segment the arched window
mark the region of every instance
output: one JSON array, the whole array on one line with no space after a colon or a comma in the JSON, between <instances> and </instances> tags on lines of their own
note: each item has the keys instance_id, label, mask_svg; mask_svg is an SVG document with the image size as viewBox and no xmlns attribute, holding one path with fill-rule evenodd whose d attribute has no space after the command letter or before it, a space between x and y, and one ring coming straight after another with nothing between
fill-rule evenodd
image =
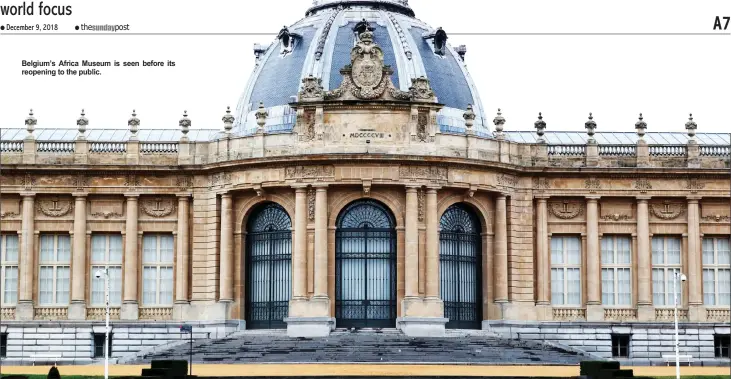
<instances>
[{"instance_id":1,"label":"arched window","mask_svg":"<svg viewBox=\"0 0 731 379\"><path fill-rule=\"evenodd\" d=\"M394 327L396 316L396 243L395 224L392 214L380 203L370 200L361 200L351 204L342 211L337 220L336 245L336 316L338 327Z\"/></svg>"},{"instance_id":2,"label":"arched window","mask_svg":"<svg viewBox=\"0 0 731 379\"><path fill-rule=\"evenodd\" d=\"M291 294L291 263L292 243L291 220L288 214L280 205L273 203L267 203L259 206L252 214L247 224L246 247L246 272L247 292L245 310L248 329L263 329L286 328L284 320L288 315L288 307Z\"/></svg>"},{"instance_id":3,"label":"arched window","mask_svg":"<svg viewBox=\"0 0 731 379\"><path fill-rule=\"evenodd\" d=\"M471 208L463 204L456 204L449 207L442 216L440 220L440 287L441 297L444 302L445 317L449 319L446 328L473 329L481 329L482 317L482 261L481 224Z\"/></svg>"}]
</instances>

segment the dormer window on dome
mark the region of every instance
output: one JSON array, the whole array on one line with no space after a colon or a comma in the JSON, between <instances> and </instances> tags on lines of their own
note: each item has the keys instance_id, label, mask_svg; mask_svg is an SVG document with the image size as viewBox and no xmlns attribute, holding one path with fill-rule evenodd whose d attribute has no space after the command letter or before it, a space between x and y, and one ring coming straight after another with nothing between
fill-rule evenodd
<instances>
[{"instance_id":1,"label":"dormer window on dome","mask_svg":"<svg viewBox=\"0 0 731 379\"><path fill-rule=\"evenodd\" d=\"M356 36L356 40L355 38L356 44L359 40L360 42L360 35L367 31L373 33L376 29L364 18L353 27L353 31Z\"/></svg>"},{"instance_id":2,"label":"dormer window on dome","mask_svg":"<svg viewBox=\"0 0 731 379\"><path fill-rule=\"evenodd\" d=\"M446 54L447 39L448 39L447 33L440 27L433 33L430 33L423 36L423 38L427 40L430 39L432 40L434 51L435 54L442 56Z\"/></svg>"},{"instance_id":3,"label":"dormer window on dome","mask_svg":"<svg viewBox=\"0 0 731 379\"><path fill-rule=\"evenodd\" d=\"M291 33L288 28L289 27L284 26L280 31L277 38L280 42L280 55L284 56L292 52L295 48L297 44L301 39L301 35L295 33Z\"/></svg>"}]
</instances>

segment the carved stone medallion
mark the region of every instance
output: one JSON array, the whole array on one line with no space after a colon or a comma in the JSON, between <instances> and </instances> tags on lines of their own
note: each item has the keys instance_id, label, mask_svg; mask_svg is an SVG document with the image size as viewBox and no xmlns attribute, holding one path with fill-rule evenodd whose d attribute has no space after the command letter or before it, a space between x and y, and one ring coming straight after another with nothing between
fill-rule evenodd
<instances>
[{"instance_id":1,"label":"carved stone medallion","mask_svg":"<svg viewBox=\"0 0 731 379\"><path fill-rule=\"evenodd\" d=\"M140 204L142 211L146 214L152 217L158 218L167 216L173 213L176 208L176 204L173 198L166 197L154 197L150 198L147 198L141 201Z\"/></svg>"},{"instance_id":2,"label":"carved stone medallion","mask_svg":"<svg viewBox=\"0 0 731 379\"><path fill-rule=\"evenodd\" d=\"M68 214L73 210L74 204L71 199L65 199L55 196L53 197L39 200L37 204L37 209L43 214L49 217L60 217L64 216Z\"/></svg>"},{"instance_id":3,"label":"carved stone medallion","mask_svg":"<svg viewBox=\"0 0 731 379\"><path fill-rule=\"evenodd\" d=\"M649 206L651 213L658 218L665 220L672 220L677 218L682 215L685 211L685 207L683 204L670 202L671 201L664 201L660 204L653 203Z\"/></svg>"},{"instance_id":4,"label":"carved stone medallion","mask_svg":"<svg viewBox=\"0 0 731 379\"><path fill-rule=\"evenodd\" d=\"M549 203L548 209L551 214L558 218L563 219L572 219L577 217L583 213L584 209L584 204L577 202L564 201L562 202L553 202Z\"/></svg>"}]
</instances>

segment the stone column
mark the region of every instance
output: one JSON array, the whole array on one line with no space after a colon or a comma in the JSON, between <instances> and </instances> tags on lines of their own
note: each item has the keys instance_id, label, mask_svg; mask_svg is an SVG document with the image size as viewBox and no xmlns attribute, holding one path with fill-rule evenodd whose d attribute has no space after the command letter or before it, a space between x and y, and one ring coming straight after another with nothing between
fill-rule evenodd
<instances>
[{"instance_id":1,"label":"stone column","mask_svg":"<svg viewBox=\"0 0 731 379\"><path fill-rule=\"evenodd\" d=\"M652 302L652 282L651 251L649 225L649 217L648 204L649 196L637 197L637 253L638 303L638 321L655 321L654 308Z\"/></svg>"},{"instance_id":2,"label":"stone column","mask_svg":"<svg viewBox=\"0 0 731 379\"><path fill-rule=\"evenodd\" d=\"M494 257L493 261L494 265L493 270L495 294L494 298L496 303L507 303L509 299L508 294L508 252L507 229L507 199L505 194L500 194L496 197L494 232L495 236L494 243Z\"/></svg>"},{"instance_id":3,"label":"stone column","mask_svg":"<svg viewBox=\"0 0 731 379\"><path fill-rule=\"evenodd\" d=\"M138 202L139 194L125 194L126 200L126 216L125 239L124 266L124 277L123 302L120 312L120 319L125 320L137 320L139 316L138 289L138 273L140 269L138 262Z\"/></svg>"},{"instance_id":4,"label":"stone column","mask_svg":"<svg viewBox=\"0 0 731 379\"><path fill-rule=\"evenodd\" d=\"M687 246L687 255L688 263L686 275L688 280L688 294L689 320L692 322L702 322L706 321L705 311L703 307L702 278L702 249L700 233L700 227L699 196L688 196L687 229L688 233Z\"/></svg>"},{"instance_id":5,"label":"stone column","mask_svg":"<svg viewBox=\"0 0 731 379\"><path fill-rule=\"evenodd\" d=\"M231 193L226 193L221 196L221 214L220 247L220 287L219 300L222 302L229 302L233 301L233 201Z\"/></svg>"},{"instance_id":6,"label":"stone column","mask_svg":"<svg viewBox=\"0 0 731 379\"><path fill-rule=\"evenodd\" d=\"M307 190L306 186L295 187L295 212L294 235L293 245L294 249L293 254L293 271L292 275L293 283L293 300L301 300L306 299L307 294L306 289L306 278L307 232Z\"/></svg>"},{"instance_id":7,"label":"stone column","mask_svg":"<svg viewBox=\"0 0 731 379\"><path fill-rule=\"evenodd\" d=\"M316 185L315 210L315 218L314 245L315 251L314 274L314 297L324 299L328 299L328 239L327 234L328 230L327 225L327 185Z\"/></svg>"},{"instance_id":8,"label":"stone column","mask_svg":"<svg viewBox=\"0 0 731 379\"><path fill-rule=\"evenodd\" d=\"M71 320L84 320L86 317L85 294L86 282L86 218L87 214L86 209L87 197L86 193L73 194L75 198L73 248L72 251L73 256L72 263L72 275L71 302L68 312L68 318Z\"/></svg>"},{"instance_id":9,"label":"stone column","mask_svg":"<svg viewBox=\"0 0 731 379\"><path fill-rule=\"evenodd\" d=\"M406 191L405 233L405 272L404 276L405 280L405 298L419 298L418 287L419 270L418 221L418 196L417 194L418 186L407 186Z\"/></svg>"},{"instance_id":10,"label":"stone column","mask_svg":"<svg viewBox=\"0 0 731 379\"><path fill-rule=\"evenodd\" d=\"M33 303L33 284L35 261L34 236L35 197L35 193L21 193L22 199L22 213L20 257L19 278L19 298L16 307L16 320L32 320L34 316Z\"/></svg>"},{"instance_id":11,"label":"stone column","mask_svg":"<svg viewBox=\"0 0 731 379\"><path fill-rule=\"evenodd\" d=\"M600 253L599 230L598 222L599 218L598 202L599 196L587 196L586 234L587 238L586 242L587 250L586 258L587 262L587 321L602 321L604 318L603 309L601 305L601 262Z\"/></svg>"},{"instance_id":12,"label":"stone column","mask_svg":"<svg viewBox=\"0 0 731 379\"><path fill-rule=\"evenodd\" d=\"M440 281L439 272L439 218L437 207L437 188L431 187L426 190L425 199L426 240L426 298L431 301L438 300L440 295L439 290Z\"/></svg>"},{"instance_id":13,"label":"stone column","mask_svg":"<svg viewBox=\"0 0 731 379\"><path fill-rule=\"evenodd\" d=\"M189 238L189 198L190 194L178 194L177 240L176 278L176 295L175 299L176 304L188 304L188 287L189 265L189 249L190 245Z\"/></svg>"},{"instance_id":14,"label":"stone column","mask_svg":"<svg viewBox=\"0 0 731 379\"><path fill-rule=\"evenodd\" d=\"M547 204L548 196L536 196L537 201L536 220L536 253L537 293L537 306L541 306L541 314L539 314L539 320L545 320L550 319L552 315L549 312L550 302L549 298L550 290L549 286L550 268L550 254L548 240L548 230L547 221L548 217Z\"/></svg>"}]
</instances>

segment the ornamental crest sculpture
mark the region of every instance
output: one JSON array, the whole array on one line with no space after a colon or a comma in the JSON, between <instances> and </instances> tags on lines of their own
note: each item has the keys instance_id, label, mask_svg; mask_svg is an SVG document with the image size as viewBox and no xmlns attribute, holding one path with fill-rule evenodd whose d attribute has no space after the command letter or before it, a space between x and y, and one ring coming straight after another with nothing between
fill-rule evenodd
<instances>
[{"instance_id":1,"label":"ornamental crest sculpture","mask_svg":"<svg viewBox=\"0 0 731 379\"><path fill-rule=\"evenodd\" d=\"M437 99L431 87L428 79L424 77L414 78L408 91L402 91L395 87L391 80L391 76L394 72L392 68L384 63L384 52L374 41L374 29L367 27L367 21L365 26L358 29L358 40L356 45L351 51L351 63L340 70L343 80L338 88L325 92L322 86L322 80L311 76L303 79L298 96L298 102L317 102L333 100L374 100L423 102L436 103Z\"/></svg>"}]
</instances>

